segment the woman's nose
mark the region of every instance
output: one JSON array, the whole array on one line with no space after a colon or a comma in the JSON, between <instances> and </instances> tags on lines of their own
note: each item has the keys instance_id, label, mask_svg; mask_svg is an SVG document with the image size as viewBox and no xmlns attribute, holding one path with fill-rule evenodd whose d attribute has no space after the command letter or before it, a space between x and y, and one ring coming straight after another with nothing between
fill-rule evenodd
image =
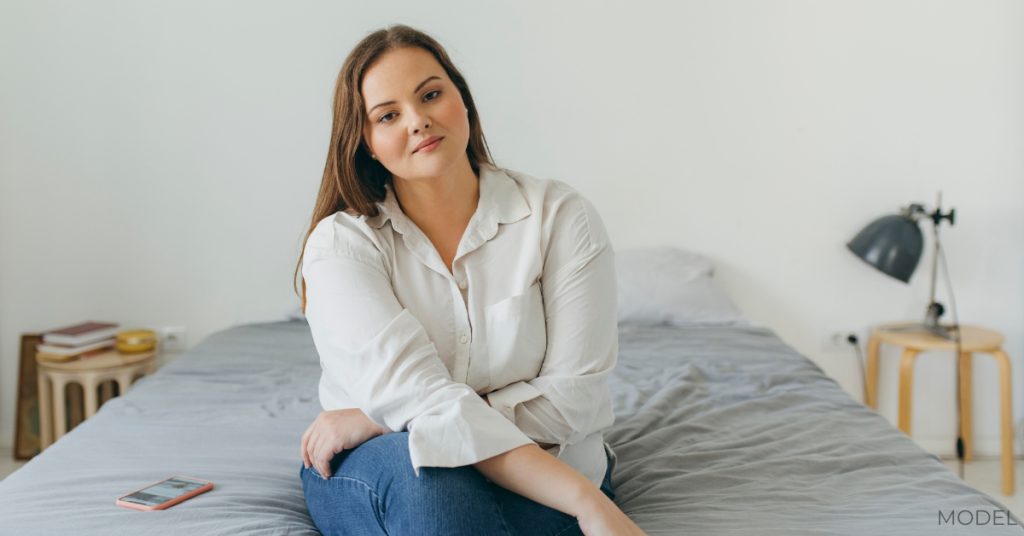
<instances>
[{"instance_id":1,"label":"woman's nose","mask_svg":"<svg viewBox=\"0 0 1024 536\"><path fill-rule=\"evenodd\" d=\"M418 114L411 114L410 118L411 122L411 132L414 134L419 134L423 130L430 127L431 121L427 116L423 115L416 113Z\"/></svg>"}]
</instances>

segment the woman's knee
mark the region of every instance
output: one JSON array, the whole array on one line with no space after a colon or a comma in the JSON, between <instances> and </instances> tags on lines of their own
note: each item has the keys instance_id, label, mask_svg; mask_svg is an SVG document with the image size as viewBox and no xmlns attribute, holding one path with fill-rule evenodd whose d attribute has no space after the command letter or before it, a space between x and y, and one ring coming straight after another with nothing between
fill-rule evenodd
<instances>
[{"instance_id":1,"label":"woman's knee","mask_svg":"<svg viewBox=\"0 0 1024 536\"><path fill-rule=\"evenodd\" d=\"M420 468L418 477L413 469L408 443L408 432L399 432L382 435L372 439L352 451L341 461L338 471L342 474L358 478L373 483L377 488L406 495L418 502L426 501L431 503L434 497L441 499L452 494L475 488L479 491L486 486L486 479L472 466L449 468L425 467Z\"/></svg>"},{"instance_id":2,"label":"woman's knee","mask_svg":"<svg viewBox=\"0 0 1024 536\"><path fill-rule=\"evenodd\" d=\"M381 503L377 489L387 489L396 478L401 478L401 473L407 469L411 473L407 442L407 431L379 436L371 439L354 449L347 449L335 455L329 463L329 475L326 479L313 467L299 469L308 501L311 495L333 495L335 500L344 495L351 499L370 499L376 507ZM323 486L319 483L334 483L336 486Z\"/></svg>"},{"instance_id":3,"label":"woman's knee","mask_svg":"<svg viewBox=\"0 0 1024 536\"><path fill-rule=\"evenodd\" d=\"M352 454L358 453L363 456L378 457L383 457L389 459L399 458L403 457L409 459L409 450L408 446L409 432L401 431L403 432L393 432L377 436L368 440L361 445L352 450Z\"/></svg>"},{"instance_id":4,"label":"woman's knee","mask_svg":"<svg viewBox=\"0 0 1024 536\"><path fill-rule=\"evenodd\" d=\"M412 472L411 461L408 445L408 432L394 432L372 438L354 449L345 451L335 456L331 463L332 475L341 474L375 483L385 479L389 480L393 477L399 476L406 471Z\"/></svg>"}]
</instances>

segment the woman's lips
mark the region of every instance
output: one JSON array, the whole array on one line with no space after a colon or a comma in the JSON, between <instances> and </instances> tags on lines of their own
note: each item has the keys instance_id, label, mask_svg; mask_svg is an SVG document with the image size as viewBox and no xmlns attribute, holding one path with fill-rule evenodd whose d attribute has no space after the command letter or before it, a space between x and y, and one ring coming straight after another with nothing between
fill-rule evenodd
<instances>
[{"instance_id":1,"label":"woman's lips","mask_svg":"<svg viewBox=\"0 0 1024 536\"><path fill-rule=\"evenodd\" d=\"M435 141L416 150L415 153L430 152L437 148L439 146L440 142L444 140L444 137L440 137Z\"/></svg>"}]
</instances>

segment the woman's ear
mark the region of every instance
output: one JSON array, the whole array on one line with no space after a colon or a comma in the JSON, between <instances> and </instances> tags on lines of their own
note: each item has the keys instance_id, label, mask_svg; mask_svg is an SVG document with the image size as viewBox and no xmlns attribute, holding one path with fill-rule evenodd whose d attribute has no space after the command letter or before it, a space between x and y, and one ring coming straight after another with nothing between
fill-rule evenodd
<instances>
[{"instance_id":1,"label":"woman's ear","mask_svg":"<svg viewBox=\"0 0 1024 536\"><path fill-rule=\"evenodd\" d=\"M370 142L370 125L366 124L362 127L361 136L361 143L364 148L368 153L372 153L372 148Z\"/></svg>"},{"instance_id":2,"label":"woman's ear","mask_svg":"<svg viewBox=\"0 0 1024 536\"><path fill-rule=\"evenodd\" d=\"M364 149L372 158L376 160L377 158L372 149L369 143L368 137L364 134L362 140L362 144L361 144Z\"/></svg>"}]
</instances>

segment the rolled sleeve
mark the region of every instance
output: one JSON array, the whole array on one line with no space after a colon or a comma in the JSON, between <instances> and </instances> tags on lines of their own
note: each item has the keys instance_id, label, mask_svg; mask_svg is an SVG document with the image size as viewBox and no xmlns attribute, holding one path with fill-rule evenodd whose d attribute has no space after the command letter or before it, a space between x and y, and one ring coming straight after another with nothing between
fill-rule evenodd
<instances>
[{"instance_id":1,"label":"rolled sleeve","mask_svg":"<svg viewBox=\"0 0 1024 536\"><path fill-rule=\"evenodd\" d=\"M492 406L535 441L559 445L559 454L565 445L575 444L614 423L608 377L617 362L618 346L614 253L597 213L585 199L577 198L579 202L556 219L557 231L553 236L542 278L548 346L540 372L536 378L511 384L486 395Z\"/></svg>"},{"instance_id":2,"label":"rolled sleeve","mask_svg":"<svg viewBox=\"0 0 1024 536\"><path fill-rule=\"evenodd\" d=\"M519 404L543 395L544 394L528 382L519 381L500 389L493 391L487 395L488 400L491 406L510 421L515 421L515 409Z\"/></svg>"},{"instance_id":3,"label":"rolled sleeve","mask_svg":"<svg viewBox=\"0 0 1024 536\"><path fill-rule=\"evenodd\" d=\"M336 223L325 230L318 228L313 232L332 232L334 236L307 240L302 269L307 297L306 315L327 383L340 390L373 421L395 431L408 430L410 455L415 473L423 466L454 467L469 465L531 442L530 438L493 408L489 407L471 387L452 379L420 321L398 301L391 286L383 255L367 237Z\"/></svg>"}]
</instances>

